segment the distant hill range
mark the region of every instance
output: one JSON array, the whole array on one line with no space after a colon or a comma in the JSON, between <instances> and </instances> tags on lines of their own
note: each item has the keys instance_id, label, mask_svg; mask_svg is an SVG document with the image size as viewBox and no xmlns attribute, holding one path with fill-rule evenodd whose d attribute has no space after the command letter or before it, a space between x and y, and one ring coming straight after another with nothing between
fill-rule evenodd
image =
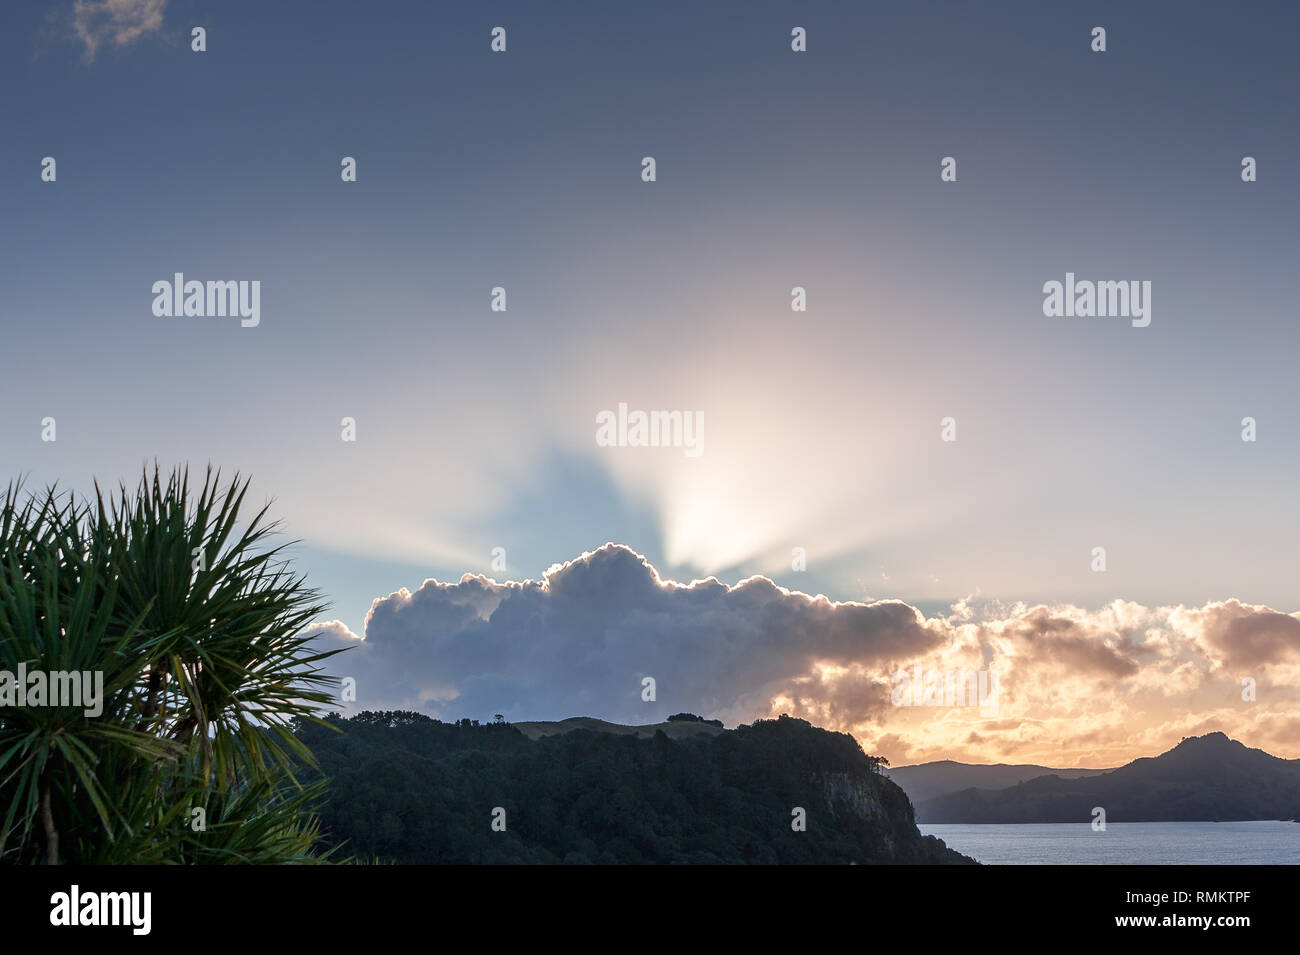
<instances>
[{"instance_id":1,"label":"distant hill range","mask_svg":"<svg viewBox=\"0 0 1300 955\"><path fill-rule=\"evenodd\" d=\"M943 760L908 766L892 768L885 773L905 791L916 807L936 797L968 789L999 790L1047 775L1054 775L1066 780L1112 772L1113 768L1091 769L1063 769L1027 764L967 764L950 760Z\"/></svg>"},{"instance_id":2,"label":"distant hill range","mask_svg":"<svg viewBox=\"0 0 1300 955\"><path fill-rule=\"evenodd\" d=\"M584 729L601 732L645 738L652 738L661 730L669 739L680 739L703 735L714 735L725 731L721 723L704 721L697 718L692 720L672 719L662 723L638 725L617 724L590 717L574 717L559 721L518 722L509 724L530 739L534 740Z\"/></svg>"},{"instance_id":3,"label":"distant hill range","mask_svg":"<svg viewBox=\"0 0 1300 955\"><path fill-rule=\"evenodd\" d=\"M1188 738L1160 756L1142 758L1112 770L1064 770L1027 766L983 766L954 763L933 763L895 769L889 774L911 797L920 823L1050 823L1091 821L1094 807L1105 808L1107 822L1290 820L1300 818L1300 760L1279 758L1218 733ZM945 793L938 790L953 784L967 787Z\"/></svg>"},{"instance_id":4,"label":"distant hill range","mask_svg":"<svg viewBox=\"0 0 1300 955\"><path fill-rule=\"evenodd\" d=\"M662 724L627 726L590 718L521 723L441 722L413 712L364 712L347 720L333 714L325 726L300 722L295 732L316 757L327 788L320 814L322 847L365 861L425 864L693 864L748 863L791 864L873 863L969 864L973 861L918 831L907 795L882 774L854 738L787 717L729 729L691 714L677 714ZM310 780L317 772L304 767L302 775Z\"/></svg>"}]
</instances>

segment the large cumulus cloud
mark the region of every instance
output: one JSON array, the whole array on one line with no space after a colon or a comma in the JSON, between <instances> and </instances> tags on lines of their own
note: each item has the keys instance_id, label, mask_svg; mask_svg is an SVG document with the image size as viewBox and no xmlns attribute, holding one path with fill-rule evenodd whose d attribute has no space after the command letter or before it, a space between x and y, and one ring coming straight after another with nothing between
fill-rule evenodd
<instances>
[{"instance_id":1,"label":"large cumulus cloud","mask_svg":"<svg viewBox=\"0 0 1300 955\"><path fill-rule=\"evenodd\" d=\"M736 717L767 709L773 691L810 671L817 662L882 664L940 646L944 635L904 602L841 603L788 591L759 576L729 587L712 578L687 585L662 580L647 560L624 546L608 545L549 570L540 581L499 583L469 574L454 584L428 580L414 593L402 590L375 601L366 619L365 640L357 640L339 623L319 627L329 642L356 647L335 668L357 679L359 706L403 705L443 715L485 715L499 712L516 719L551 719L586 713L621 721L650 722L684 708ZM643 678L655 680L656 701L643 701Z\"/></svg>"},{"instance_id":2,"label":"large cumulus cloud","mask_svg":"<svg viewBox=\"0 0 1300 955\"><path fill-rule=\"evenodd\" d=\"M982 761L1010 759L1068 764L1114 764L1164 746L1193 728L1217 728L1288 756L1300 755L1292 732L1300 716L1300 618L1233 600L1193 607L1150 608L1118 600L1094 612L1070 606L961 602L947 615L928 618L906 602L837 602L786 589L761 576L728 585L712 578L687 584L662 579L645 558L625 546L609 544L550 569L541 580L503 583L470 574L453 583L428 580L414 593L404 589L375 600L359 637L338 621L315 626L322 644L352 648L334 659L333 673L355 679L357 698L347 709L410 708L443 718L555 719L585 714L620 722L651 723L682 709L734 722L785 711L858 736L867 747L898 761L946 757ZM999 707L995 715L974 708L896 707L889 693L896 673L916 666L943 671L988 669L999 674ZM1242 699L1241 680L1248 677L1258 684L1256 701ZM656 700L642 699L645 677L655 680Z\"/></svg>"}]
</instances>

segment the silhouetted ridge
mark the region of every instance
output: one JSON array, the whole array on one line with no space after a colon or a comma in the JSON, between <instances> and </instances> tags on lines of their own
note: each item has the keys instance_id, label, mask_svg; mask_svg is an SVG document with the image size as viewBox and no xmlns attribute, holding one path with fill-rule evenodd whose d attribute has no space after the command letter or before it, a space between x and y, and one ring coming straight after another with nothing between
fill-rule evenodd
<instances>
[{"instance_id":1,"label":"silhouetted ridge","mask_svg":"<svg viewBox=\"0 0 1300 955\"><path fill-rule=\"evenodd\" d=\"M328 781L328 800L321 814L326 846L347 842L342 852L359 858L413 863L967 863L972 861L917 831L910 802L900 788L875 771L876 762L848 734L832 733L788 716L726 730L692 718L662 725L698 730L673 739L661 729L627 727L589 720L599 728L545 730L546 724L529 724L540 733L534 740L509 723L444 723L413 713L363 713L351 719L329 718L330 726L300 725L296 732L316 756ZM492 830L493 813L503 809L505 829ZM804 831L792 828L795 819L807 819Z\"/></svg>"},{"instance_id":2,"label":"silhouetted ridge","mask_svg":"<svg viewBox=\"0 0 1300 955\"><path fill-rule=\"evenodd\" d=\"M1094 806L1105 808L1108 822L1269 820L1300 818L1300 760L1286 760L1243 744L1219 732L1188 738L1159 756L1140 758L1110 772L1083 778L1066 779L1048 774L1005 789L968 789L932 798L917 805L917 818L924 823L1020 823L1089 821Z\"/></svg>"}]
</instances>

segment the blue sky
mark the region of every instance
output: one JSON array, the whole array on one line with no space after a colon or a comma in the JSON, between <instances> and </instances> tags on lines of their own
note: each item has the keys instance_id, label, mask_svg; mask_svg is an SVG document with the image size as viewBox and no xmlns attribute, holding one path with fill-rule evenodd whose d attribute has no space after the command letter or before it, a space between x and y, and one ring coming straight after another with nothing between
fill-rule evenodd
<instances>
[{"instance_id":1,"label":"blue sky","mask_svg":"<svg viewBox=\"0 0 1300 955\"><path fill-rule=\"evenodd\" d=\"M611 540L635 548L667 578L768 576L788 587L841 600L897 597L931 612L973 593L1001 600L1194 604L1229 598L1294 610L1300 427L1294 369L1298 190L1294 8L1283 4L994 4L595 4L261 3L122 0L150 26L124 43L83 3L7 3L0 38L0 255L3 259L0 437L5 474L75 486L133 478L146 460L246 471L302 544L298 563L356 633L374 597L471 572L522 580ZM179 271L191 278L260 280L262 324L152 315L150 285ZM596 446L595 414L618 405L703 411L706 452ZM1044 317L1042 284L1070 271L1085 279L1152 281L1152 321ZM79 17L98 33L94 56L74 29ZM1108 52L1090 52L1092 26L1108 28ZM941 157L957 158L957 182L939 182ZM1257 157L1259 181L1241 182L1241 157ZM808 29L808 53L789 50L794 25ZM340 181L341 157L357 158L358 182ZM489 51L495 25L508 29L507 53ZM794 285L808 289L808 312L790 311ZM943 416L957 419L957 442L938 440ZM657 158L657 182L640 181L642 156ZM189 50L193 25L207 29L207 52ZM57 182L39 180L43 156L57 158ZM488 309L494 286L507 288L508 311ZM1107 548L1107 573L1089 569L1093 547ZM342 417L357 419L358 441L340 441ZM492 548L506 548L507 572L491 573ZM1257 442L1239 439L1246 415L1258 420ZM57 442L41 441L43 417L57 418ZM807 550L807 571L790 570L793 547Z\"/></svg>"}]
</instances>

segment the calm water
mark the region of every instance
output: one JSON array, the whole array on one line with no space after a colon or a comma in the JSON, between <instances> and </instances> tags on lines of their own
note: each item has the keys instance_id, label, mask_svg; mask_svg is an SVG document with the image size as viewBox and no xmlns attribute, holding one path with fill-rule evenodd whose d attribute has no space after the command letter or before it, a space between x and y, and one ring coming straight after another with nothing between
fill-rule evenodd
<instances>
[{"instance_id":1,"label":"calm water","mask_svg":"<svg viewBox=\"0 0 1300 955\"><path fill-rule=\"evenodd\" d=\"M1090 823L1051 824L919 825L920 832L940 838L951 848L988 864L1300 864L1300 823L1269 821L1244 822L1132 823L1109 823L1105 832L1093 832Z\"/></svg>"}]
</instances>

